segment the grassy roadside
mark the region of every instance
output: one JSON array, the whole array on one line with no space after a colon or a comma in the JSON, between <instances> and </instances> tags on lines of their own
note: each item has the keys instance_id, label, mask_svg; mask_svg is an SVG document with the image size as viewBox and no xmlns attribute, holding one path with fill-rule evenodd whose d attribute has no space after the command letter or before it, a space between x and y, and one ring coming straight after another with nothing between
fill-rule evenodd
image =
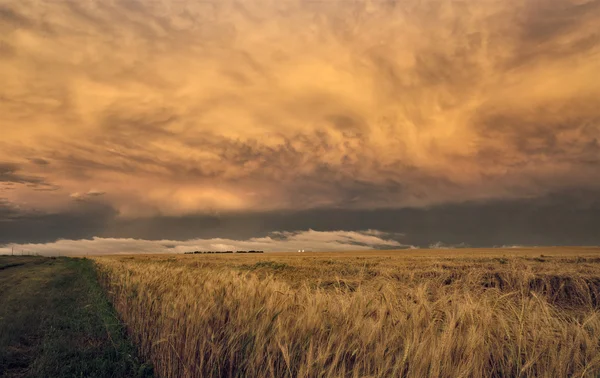
<instances>
[{"instance_id":1,"label":"grassy roadside","mask_svg":"<svg viewBox=\"0 0 600 378\"><path fill-rule=\"evenodd\" d=\"M126 340L124 330L97 282L93 262L86 259L52 258L0 257L0 290L0 377L146 377L152 375L152 368L138 361L134 347Z\"/></svg>"}]
</instances>

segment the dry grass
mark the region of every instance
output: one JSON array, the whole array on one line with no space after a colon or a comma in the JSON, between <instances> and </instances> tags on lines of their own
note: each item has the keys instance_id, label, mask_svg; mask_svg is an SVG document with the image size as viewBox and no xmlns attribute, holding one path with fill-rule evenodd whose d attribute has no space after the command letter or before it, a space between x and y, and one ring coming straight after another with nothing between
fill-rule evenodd
<instances>
[{"instance_id":1,"label":"dry grass","mask_svg":"<svg viewBox=\"0 0 600 378\"><path fill-rule=\"evenodd\" d=\"M250 256L194 255L190 256L96 257L103 284L143 355L153 362L157 374L162 377L284 377L481 377L537 377L596 376L600 371L600 249L535 249L531 250L479 250L353 253L341 254L270 254Z\"/></svg>"}]
</instances>

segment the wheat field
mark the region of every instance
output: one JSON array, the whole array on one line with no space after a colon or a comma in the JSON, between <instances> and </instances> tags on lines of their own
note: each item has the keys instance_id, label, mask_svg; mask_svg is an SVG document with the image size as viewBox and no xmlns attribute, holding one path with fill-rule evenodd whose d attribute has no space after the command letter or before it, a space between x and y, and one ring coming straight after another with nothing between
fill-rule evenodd
<instances>
[{"instance_id":1,"label":"wheat field","mask_svg":"<svg viewBox=\"0 0 600 378\"><path fill-rule=\"evenodd\" d=\"M156 374L162 377L593 377L600 373L600 248L537 248L533 249L445 250L245 255L111 256L95 258L100 281L143 356L153 363Z\"/></svg>"}]
</instances>

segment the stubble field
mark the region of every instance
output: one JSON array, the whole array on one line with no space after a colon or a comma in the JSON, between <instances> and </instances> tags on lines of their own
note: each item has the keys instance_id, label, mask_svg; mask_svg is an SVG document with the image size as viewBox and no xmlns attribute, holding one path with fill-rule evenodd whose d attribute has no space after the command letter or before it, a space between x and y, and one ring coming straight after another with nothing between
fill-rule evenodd
<instances>
[{"instance_id":1,"label":"stubble field","mask_svg":"<svg viewBox=\"0 0 600 378\"><path fill-rule=\"evenodd\" d=\"M155 373L161 377L477 377L538 377L597 376L600 370L600 248L536 248L529 249L385 251L380 252L308 253L95 257L100 281L142 355L153 363Z\"/></svg>"}]
</instances>

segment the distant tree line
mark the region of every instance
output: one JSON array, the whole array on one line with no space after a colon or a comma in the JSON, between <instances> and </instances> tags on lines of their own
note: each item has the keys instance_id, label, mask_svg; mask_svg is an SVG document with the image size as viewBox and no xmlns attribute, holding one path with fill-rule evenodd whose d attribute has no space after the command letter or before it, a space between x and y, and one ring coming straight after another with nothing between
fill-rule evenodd
<instances>
[{"instance_id":1,"label":"distant tree line","mask_svg":"<svg viewBox=\"0 0 600 378\"><path fill-rule=\"evenodd\" d=\"M224 254L243 253L264 253L264 251L251 250L249 251L196 251L184 252L184 254Z\"/></svg>"}]
</instances>

